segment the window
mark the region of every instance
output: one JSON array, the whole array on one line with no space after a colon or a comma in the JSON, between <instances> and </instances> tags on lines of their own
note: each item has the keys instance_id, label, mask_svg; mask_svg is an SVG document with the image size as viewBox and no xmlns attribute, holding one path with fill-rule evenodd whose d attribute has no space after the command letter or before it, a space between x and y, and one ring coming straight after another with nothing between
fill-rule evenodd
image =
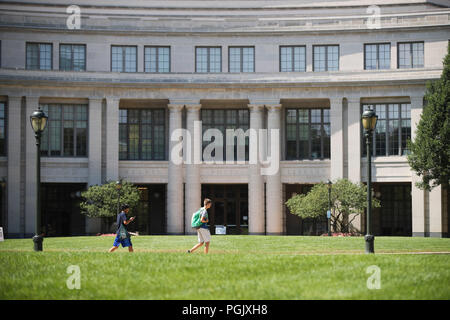
<instances>
[{"instance_id":1,"label":"window","mask_svg":"<svg viewBox=\"0 0 450 320\"><path fill-rule=\"evenodd\" d=\"M6 103L4 102L0 102L0 156L6 156Z\"/></svg>"},{"instance_id":2,"label":"window","mask_svg":"<svg viewBox=\"0 0 450 320\"><path fill-rule=\"evenodd\" d=\"M424 42L412 42L410 43L398 43L398 68L417 68L424 67Z\"/></svg>"},{"instance_id":3,"label":"window","mask_svg":"<svg viewBox=\"0 0 450 320\"><path fill-rule=\"evenodd\" d=\"M137 46L111 46L111 71L116 72L137 72Z\"/></svg>"},{"instance_id":4,"label":"window","mask_svg":"<svg viewBox=\"0 0 450 320\"><path fill-rule=\"evenodd\" d=\"M52 70L52 44L38 43L26 43L26 69L35 70Z\"/></svg>"},{"instance_id":5,"label":"window","mask_svg":"<svg viewBox=\"0 0 450 320\"><path fill-rule=\"evenodd\" d=\"M364 65L365 70L388 69L390 68L390 46L389 42L384 44L364 44L365 62L365 67Z\"/></svg>"},{"instance_id":6,"label":"window","mask_svg":"<svg viewBox=\"0 0 450 320\"><path fill-rule=\"evenodd\" d=\"M408 154L407 145L407 140L411 138L411 122L410 118L411 106L409 103L395 104L363 104L363 111L368 110L369 106L371 106L378 116L378 120L373 138L373 147L372 154L376 156L400 156ZM365 141L363 141L363 156L367 154Z\"/></svg>"},{"instance_id":7,"label":"window","mask_svg":"<svg viewBox=\"0 0 450 320\"><path fill-rule=\"evenodd\" d=\"M339 45L322 45L320 46L313 46L313 65L314 71L335 71L339 70Z\"/></svg>"},{"instance_id":8,"label":"window","mask_svg":"<svg viewBox=\"0 0 450 320\"><path fill-rule=\"evenodd\" d=\"M330 109L287 109L286 114L286 160L317 159L326 159L330 158Z\"/></svg>"},{"instance_id":9,"label":"window","mask_svg":"<svg viewBox=\"0 0 450 320\"><path fill-rule=\"evenodd\" d=\"M196 72L202 73L205 72L221 72L222 66L221 47L196 47Z\"/></svg>"},{"instance_id":10,"label":"window","mask_svg":"<svg viewBox=\"0 0 450 320\"><path fill-rule=\"evenodd\" d=\"M86 71L86 45L66 44L60 44L60 56L59 69L67 71Z\"/></svg>"},{"instance_id":11,"label":"window","mask_svg":"<svg viewBox=\"0 0 450 320\"><path fill-rule=\"evenodd\" d=\"M280 46L280 72L306 72L306 46Z\"/></svg>"},{"instance_id":12,"label":"window","mask_svg":"<svg viewBox=\"0 0 450 320\"><path fill-rule=\"evenodd\" d=\"M119 120L119 160L165 160L165 109L120 109Z\"/></svg>"},{"instance_id":13,"label":"window","mask_svg":"<svg viewBox=\"0 0 450 320\"><path fill-rule=\"evenodd\" d=\"M229 72L254 72L255 70L254 51L254 47L229 47Z\"/></svg>"},{"instance_id":14,"label":"window","mask_svg":"<svg viewBox=\"0 0 450 320\"><path fill-rule=\"evenodd\" d=\"M207 129L217 129L223 134L223 159L216 159L219 161L227 161L227 152L231 152L230 148L227 151L226 139L226 130L231 129L236 130L234 134L238 135L237 129L242 129L244 133L249 129L249 111L246 109L202 109L201 114L203 135ZM239 157L240 153L238 147L238 138L237 135L234 139L234 161L248 161L249 157L249 137L245 136L245 158ZM203 141L203 149L211 143L213 141ZM215 157L214 151L211 156Z\"/></svg>"},{"instance_id":15,"label":"window","mask_svg":"<svg viewBox=\"0 0 450 320\"><path fill-rule=\"evenodd\" d=\"M44 104L40 106L47 115L49 119L47 127L42 136L41 145L41 156L87 156L87 142L88 106L84 104Z\"/></svg>"},{"instance_id":16,"label":"window","mask_svg":"<svg viewBox=\"0 0 450 320\"><path fill-rule=\"evenodd\" d=\"M144 48L144 66L145 72L161 73L165 73L170 72L170 47L163 47L149 46Z\"/></svg>"}]
</instances>

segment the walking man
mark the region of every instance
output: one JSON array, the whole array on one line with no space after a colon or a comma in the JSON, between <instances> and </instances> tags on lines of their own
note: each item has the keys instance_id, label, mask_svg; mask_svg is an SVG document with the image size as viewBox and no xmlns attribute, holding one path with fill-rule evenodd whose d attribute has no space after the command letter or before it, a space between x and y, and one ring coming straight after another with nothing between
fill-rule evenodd
<instances>
[{"instance_id":1,"label":"walking man","mask_svg":"<svg viewBox=\"0 0 450 320\"><path fill-rule=\"evenodd\" d=\"M125 229L126 224L127 225L135 219L135 217L131 217L128 221L126 215L129 211L129 207L127 204L123 204L121 208L121 212L117 215L117 228L116 237L113 245L114 246L109 249L109 253L110 252L116 251L120 244L124 247L128 247L129 252L133 252L133 250L130 233L126 232L128 237L124 238L121 238L119 230L122 225Z\"/></svg>"},{"instance_id":2,"label":"walking man","mask_svg":"<svg viewBox=\"0 0 450 320\"><path fill-rule=\"evenodd\" d=\"M204 207L200 208L201 212L200 214L201 218L201 223L203 223L199 226L201 227L195 228L197 232L198 238L198 243L194 247L187 251L187 253L192 253L204 244L205 244L204 252L206 255L209 251L209 247L211 238L211 236L208 225L206 224L209 222L207 210L211 207L212 203L211 199L205 198L204 201Z\"/></svg>"}]
</instances>

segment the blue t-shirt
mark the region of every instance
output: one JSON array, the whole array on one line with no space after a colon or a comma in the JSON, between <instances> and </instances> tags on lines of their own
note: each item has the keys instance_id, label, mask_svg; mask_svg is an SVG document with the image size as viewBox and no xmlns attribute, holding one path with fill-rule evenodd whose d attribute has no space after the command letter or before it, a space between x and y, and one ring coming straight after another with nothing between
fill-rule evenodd
<instances>
[{"instance_id":1,"label":"blue t-shirt","mask_svg":"<svg viewBox=\"0 0 450 320\"><path fill-rule=\"evenodd\" d=\"M120 212L117 216L117 231L118 231L120 227L127 219L126 215L124 211Z\"/></svg>"},{"instance_id":2,"label":"blue t-shirt","mask_svg":"<svg viewBox=\"0 0 450 320\"><path fill-rule=\"evenodd\" d=\"M200 228L209 229L208 225L207 224L209 221L208 214L207 210L203 207L202 209L201 216L201 220L205 220L207 222L202 222L201 226L200 227Z\"/></svg>"}]
</instances>

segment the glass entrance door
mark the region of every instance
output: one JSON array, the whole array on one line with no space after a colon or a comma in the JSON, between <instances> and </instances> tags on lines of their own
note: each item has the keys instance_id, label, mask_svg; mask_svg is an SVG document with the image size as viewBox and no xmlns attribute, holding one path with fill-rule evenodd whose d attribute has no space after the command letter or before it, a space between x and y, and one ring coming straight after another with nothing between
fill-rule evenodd
<instances>
[{"instance_id":1,"label":"glass entrance door","mask_svg":"<svg viewBox=\"0 0 450 320\"><path fill-rule=\"evenodd\" d=\"M202 185L202 199L209 198L213 201L212 207L208 210L210 230L212 234L215 234L215 228L219 225L226 226L226 234L248 234L248 185L244 184L229 185L219 184L211 184L209 185Z\"/></svg>"}]
</instances>

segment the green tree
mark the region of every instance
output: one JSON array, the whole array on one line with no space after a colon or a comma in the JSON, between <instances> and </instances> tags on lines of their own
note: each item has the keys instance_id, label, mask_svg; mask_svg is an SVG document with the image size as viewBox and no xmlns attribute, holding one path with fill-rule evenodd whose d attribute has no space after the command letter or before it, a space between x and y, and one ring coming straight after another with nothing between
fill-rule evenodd
<instances>
[{"instance_id":1,"label":"green tree","mask_svg":"<svg viewBox=\"0 0 450 320\"><path fill-rule=\"evenodd\" d=\"M427 83L427 90L425 94L425 105L418 124L414 141L408 141L408 148L411 152L408 156L408 162L411 167L422 180L415 184L421 189L430 191L433 188L440 185L448 187L450 176L450 45L447 54L444 60L444 68L441 76L439 80Z\"/></svg>"},{"instance_id":2,"label":"green tree","mask_svg":"<svg viewBox=\"0 0 450 320\"><path fill-rule=\"evenodd\" d=\"M351 224L356 217L362 213L367 206L367 186L363 184L357 184L345 179L339 179L332 185L331 192L331 222L334 232L349 232ZM315 218L325 216L329 207L328 186L324 183L317 183L308 194L296 194L286 202L286 204L291 213L299 216L302 218ZM380 203L377 199L372 198L372 207L379 207Z\"/></svg>"},{"instance_id":3,"label":"green tree","mask_svg":"<svg viewBox=\"0 0 450 320\"><path fill-rule=\"evenodd\" d=\"M90 217L116 217L118 209L119 191L116 186L115 180L102 185L94 185L89 187L87 191L81 192L82 200L80 204L81 212ZM120 203L123 204L125 203L129 205L131 211L136 208L139 202L140 196L138 188L133 184L129 182L122 182L122 186L120 190Z\"/></svg>"}]
</instances>

